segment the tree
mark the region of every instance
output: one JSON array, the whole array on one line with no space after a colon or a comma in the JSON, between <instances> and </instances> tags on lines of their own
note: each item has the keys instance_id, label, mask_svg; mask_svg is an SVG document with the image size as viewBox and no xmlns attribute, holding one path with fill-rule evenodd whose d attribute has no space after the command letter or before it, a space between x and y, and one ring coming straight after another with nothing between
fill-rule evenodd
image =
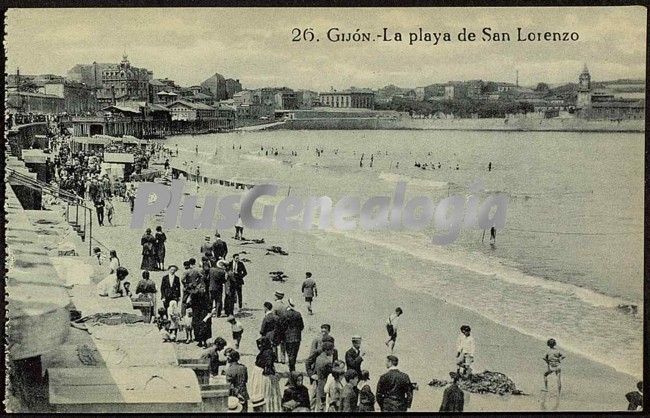
<instances>
[{"instance_id":1,"label":"tree","mask_svg":"<svg viewBox=\"0 0 650 418\"><path fill-rule=\"evenodd\" d=\"M541 82L536 86L535 91L542 92L548 92L550 89L548 85L548 84Z\"/></svg>"}]
</instances>

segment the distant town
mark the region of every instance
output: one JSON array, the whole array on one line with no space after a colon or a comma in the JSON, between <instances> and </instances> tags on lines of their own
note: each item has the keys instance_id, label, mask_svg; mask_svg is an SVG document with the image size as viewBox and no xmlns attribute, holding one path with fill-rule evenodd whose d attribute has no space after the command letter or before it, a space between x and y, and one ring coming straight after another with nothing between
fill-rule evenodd
<instances>
[{"instance_id":1,"label":"distant town","mask_svg":"<svg viewBox=\"0 0 650 418\"><path fill-rule=\"evenodd\" d=\"M514 82L478 80L451 81L419 87L400 87L389 85L376 90L354 87L348 89L320 92L309 90L294 90L288 87L270 87L246 89L240 80L216 73L208 77L199 85L185 87L168 78L154 78L153 70L135 67L125 54L119 63L105 63L75 64L65 76L49 74L31 75L21 74L19 69L7 76L6 94L10 125L18 125L39 120L44 115L59 115L71 123L74 136L91 136L95 134L132 135L141 138L155 138L176 133L201 133L227 131L239 127L295 118L388 117L406 117L414 119L461 119L506 118L513 115L526 115L541 118L577 118L616 121L645 118L645 80L592 81L587 65L576 71L576 82L552 86L542 82L529 86L520 86L517 72L513 74Z\"/></svg>"}]
</instances>

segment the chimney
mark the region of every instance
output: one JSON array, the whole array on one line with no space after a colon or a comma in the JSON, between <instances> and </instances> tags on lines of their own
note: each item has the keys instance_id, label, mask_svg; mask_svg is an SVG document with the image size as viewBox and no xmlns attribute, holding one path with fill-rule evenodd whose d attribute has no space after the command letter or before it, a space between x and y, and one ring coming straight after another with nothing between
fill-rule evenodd
<instances>
[{"instance_id":1,"label":"chimney","mask_svg":"<svg viewBox=\"0 0 650 418\"><path fill-rule=\"evenodd\" d=\"M20 72L19 67L17 67L16 76L16 90L19 91L20 91Z\"/></svg>"},{"instance_id":2,"label":"chimney","mask_svg":"<svg viewBox=\"0 0 650 418\"><path fill-rule=\"evenodd\" d=\"M518 70L516 70L516 87L519 87L518 78Z\"/></svg>"}]
</instances>

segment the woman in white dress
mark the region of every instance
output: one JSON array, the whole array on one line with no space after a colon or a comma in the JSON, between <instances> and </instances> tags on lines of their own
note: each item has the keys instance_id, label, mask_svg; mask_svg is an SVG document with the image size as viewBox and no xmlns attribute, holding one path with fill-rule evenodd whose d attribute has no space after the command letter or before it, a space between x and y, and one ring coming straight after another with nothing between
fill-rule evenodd
<instances>
[{"instance_id":1,"label":"woman in white dress","mask_svg":"<svg viewBox=\"0 0 650 418\"><path fill-rule=\"evenodd\" d=\"M120 261L117 255L116 250L110 250L109 264L110 272L112 275L116 272L118 267L120 267Z\"/></svg>"},{"instance_id":2,"label":"woman in white dress","mask_svg":"<svg viewBox=\"0 0 650 418\"><path fill-rule=\"evenodd\" d=\"M279 377L276 373L274 366L275 357L271 342L267 337L262 337L257 340L257 345L259 350L253 370L250 383L251 393L251 398L254 399L262 398L266 401L263 407L263 412L282 412L281 401L282 396L280 391L279 382Z\"/></svg>"}]
</instances>

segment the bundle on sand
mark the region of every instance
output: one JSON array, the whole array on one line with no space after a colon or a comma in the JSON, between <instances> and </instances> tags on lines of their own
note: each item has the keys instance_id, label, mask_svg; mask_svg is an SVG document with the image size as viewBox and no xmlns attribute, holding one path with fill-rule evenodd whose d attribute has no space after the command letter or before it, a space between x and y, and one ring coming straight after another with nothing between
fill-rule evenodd
<instances>
[{"instance_id":1,"label":"bundle on sand","mask_svg":"<svg viewBox=\"0 0 650 418\"><path fill-rule=\"evenodd\" d=\"M120 312L118 313L98 313L80 318L73 322L76 324L84 324L89 325L98 323L106 325L110 325L131 324L140 322L144 322L143 317L140 315L129 313ZM84 329L84 327L77 326L77 328Z\"/></svg>"},{"instance_id":2,"label":"bundle on sand","mask_svg":"<svg viewBox=\"0 0 650 418\"><path fill-rule=\"evenodd\" d=\"M473 393L490 393L502 395L512 394L513 395L525 395L522 391L516 388L515 383L503 373L488 371L487 370L482 373L473 374L458 381L458 386L463 390ZM429 386L438 387L443 387L453 382L434 379L429 384ZM456 374L455 372L450 372L450 376L452 381Z\"/></svg>"},{"instance_id":3,"label":"bundle on sand","mask_svg":"<svg viewBox=\"0 0 650 418\"><path fill-rule=\"evenodd\" d=\"M253 244L253 243L257 244L261 244L266 242L265 241L262 237L262 239L247 239L243 238L240 240L245 241L240 244L242 245Z\"/></svg>"},{"instance_id":4,"label":"bundle on sand","mask_svg":"<svg viewBox=\"0 0 650 418\"><path fill-rule=\"evenodd\" d=\"M266 255L273 253L275 253L283 255L288 255L288 253L278 246L272 246L269 248L267 248L267 252Z\"/></svg>"},{"instance_id":5,"label":"bundle on sand","mask_svg":"<svg viewBox=\"0 0 650 418\"><path fill-rule=\"evenodd\" d=\"M271 277L272 281L277 281L284 282L287 277L288 279L288 276L282 271L272 271L274 272L269 272L269 274Z\"/></svg>"}]
</instances>

